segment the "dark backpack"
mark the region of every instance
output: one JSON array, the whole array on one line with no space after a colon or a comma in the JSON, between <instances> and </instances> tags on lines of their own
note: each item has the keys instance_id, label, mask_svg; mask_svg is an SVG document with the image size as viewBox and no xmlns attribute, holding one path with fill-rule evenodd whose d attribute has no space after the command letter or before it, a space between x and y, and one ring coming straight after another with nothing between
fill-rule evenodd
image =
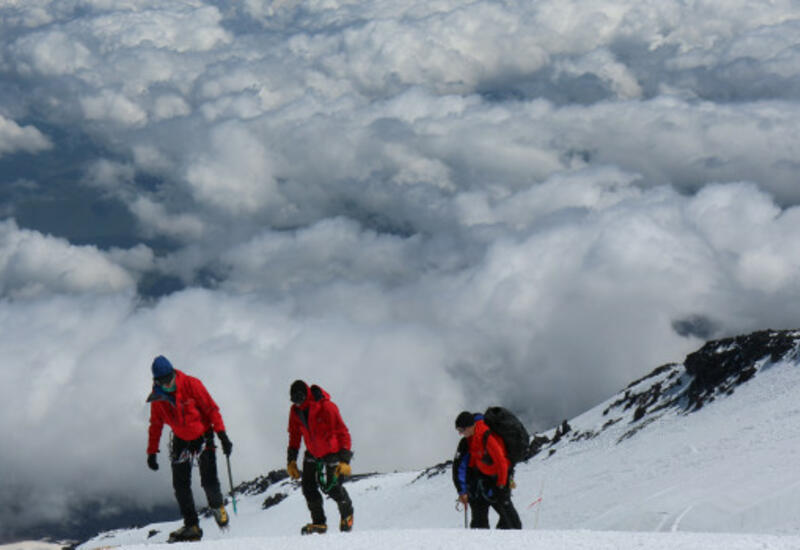
<instances>
[{"instance_id":1,"label":"dark backpack","mask_svg":"<svg viewBox=\"0 0 800 550\"><path fill-rule=\"evenodd\" d=\"M507 456L512 466L517 463L527 458L530 437L528 432L522 423L515 415L505 408L497 406L493 406L488 408L484 414L484 421L491 431L498 435L503 441L505 445Z\"/></svg>"}]
</instances>

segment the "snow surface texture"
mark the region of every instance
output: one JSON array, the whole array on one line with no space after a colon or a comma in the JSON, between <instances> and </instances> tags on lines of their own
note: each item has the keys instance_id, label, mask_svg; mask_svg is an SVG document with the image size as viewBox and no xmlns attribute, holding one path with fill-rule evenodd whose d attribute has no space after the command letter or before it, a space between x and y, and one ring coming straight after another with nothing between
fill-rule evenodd
<instances>
[{"instance_id":1,"label":"snow surface texture","mask_svg":"<svg viewBox=\"0 0 800 550\"><path fill-rule=\"evenodd\" d=\"M0 545L0 550L62 550L63 545L39 541L24 541L16 543L4 545Z\"/></svg>"},{"instance_id":2,"label":"snow surface texture","mask_svg":"<svg viewBox=\"0 0 800 550\"><path fill-rule=\"evenodd\" d=\"M387 549L424 550L499 550L516 549L537 550L623 550L627 549L674 550L796 550L800 544L800 537L782 537L762 535L724 535L677 533L672 534L575 531L561 531L483 532L446 529L448 530L424 530L372 532L330 535L326 535L324 548L328 550L364 550ZM129 550L168 548L172 550L190 549L229 550L317 550L321 547L318 538L298 536L289 537L248 538L175 545L138 545L124 546Z\"/></svg>"},{"instance_id":3,"label":"snow surface texture","mask_svg":"<svg viewBox=\"0 0 800 550\"><path fill-rule=\"evenodd\" d=\"M376 475L353 481L347 486L355 505L355 533L326 535L327 548L548 548L683 549L800 548L800 479L797 468L800 445L800 406L796 397L800 384L797 344L800 333L764 333L708 345L688 359L746 356L745 342L783 339L783 352L775 363L766 347L706 392L699 408L686 397L695 379L682 365L666 365L568 423L571 429L564 434L561 426L543 435L549 440L531 460L517 466L514 500L528 533L462 533L464 516L455 509L455 494L446 464L423 471ZM294 536L309 516L297 483L285 480L270 485L263 493L238 495L238 515L232 516L231 529L222 533L209 517L201 521L208 548L311 548L318 541ZM79 547L83 550L118 544L139 548L138 544L163 542L179 521L105 533ZM339 519L331 501L326 501L329 522L334 528ZM263 503L278 501L278 494L288 496L263 510ZM728 383L751 371L738 385ZM458 439L453 431L452 440L454 450Z\"/></svg>"}]
</instances>

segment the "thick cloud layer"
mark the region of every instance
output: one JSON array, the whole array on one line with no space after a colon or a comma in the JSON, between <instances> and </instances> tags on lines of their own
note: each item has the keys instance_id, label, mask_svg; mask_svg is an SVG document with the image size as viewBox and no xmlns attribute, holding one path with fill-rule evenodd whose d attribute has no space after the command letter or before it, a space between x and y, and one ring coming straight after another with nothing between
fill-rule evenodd
<instances>
[{"instance_id":1,"label":"thick cloud layer","mask_svg":"<svg viewBox=\"0 0 800 550\"><path fill-rule=\"evenodd\" d=\"M520 412L533 429L544 429L585 409L661 363L679 360L704 339L768 327L794 327L800 317L800 188L797 177L800 154L800 16L792 0L707 2L595 0L388 2L285 0L212 1L30 0L0 3L0 353L0 392L7 411L0 420L1 491L16 496L16 525L59 518L83 499L112 495L143 504L171 501L168 477L144 467L150 360L163 352L180 368L203 379L221 407L234 443L236 474L243 479L284 465L289 383L298 377L319 383L332 393L353 433L356 471L423 467L449 456L457 442L451 424L458 411L502 402Z\"/></svg>"}]
</instances>

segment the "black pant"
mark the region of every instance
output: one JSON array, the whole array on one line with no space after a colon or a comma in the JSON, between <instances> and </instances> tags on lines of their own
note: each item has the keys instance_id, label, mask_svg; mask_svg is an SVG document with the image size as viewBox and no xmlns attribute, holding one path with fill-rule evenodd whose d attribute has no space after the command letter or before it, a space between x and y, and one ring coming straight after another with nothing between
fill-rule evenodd
<instances>
[{"instance_id":1,"label":"black pant","mask_svg":"<svg viewBox=\"0 0 800 550\"><path fill-rule=\"evenodd\" d=\"M470 527L474 529L489 529L488 511L490 506L498 513L499 517L496 529L522 529L521 521L511 499L509 490L499 490L490 478L481 477L475 487L469 493L469 502L472 512Z\"/></svg>"},{"instance_id":2,"label":"black pant","mask_svg":"<svg viewBox=\"0 0 800 550\"><path fill-rule=\"evenodd\" d=\"M323 458L317 459L306 452L303 460L302 483L302 488L312 519L312 523L321 525L326 524L326 518L323 506L323 498L320 492L320 480L318 474L318 466L322 468L324 475L322 490L337 503L341 519L353 514L353 507L349 496L342 484L342 478L338 479L328 487L328 481L333 479L335 469L338 464L338 459L332 456L329 461Z\"/></svg>"},{"instance_id":3,"label":"black pant","mask_svg":"<svg viewBox=\"0 0 800 550\"><path fill-rule=\"evenodd\" d=\"M194 460L196 456L200 473L201 484L206 494L208 505L211 509L220 507L224 504L217 472L213 433L209 433L204 437L191 441L185 441L173 435L170 452L174 493L185 525L190 526L199 524L191 486L191 471Z\"/></svg>"}]
</instances>

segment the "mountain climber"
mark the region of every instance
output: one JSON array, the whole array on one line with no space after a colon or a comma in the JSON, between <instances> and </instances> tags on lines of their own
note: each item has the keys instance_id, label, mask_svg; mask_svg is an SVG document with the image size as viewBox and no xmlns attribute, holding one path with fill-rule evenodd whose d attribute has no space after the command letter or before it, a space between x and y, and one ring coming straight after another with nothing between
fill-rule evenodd
<instances>
[{"instance_id":1,"label":"mountain climber","mask_svg":"<svg viewBox=\"0 0 800 550\"><path fill-rule=\"evenodd\" d=\"M287 470L292 479L297 480L302 477L302 488L311 516L311 522L301 528L301 534L324 533L328 530L320 489L337 503L340 515L340 531L346 532L352 529L354 512L351 500L342 483L344 478L351 475L350 461L352 457L350 435L337 407L330 399L330 395L317 385L308 386L303 380L295 380L290 387L290 407L288 428L289 442L287 453ZM305 443L302 473L298 468L297 461L302 437Z\"/></svg>"},{"instance_id":2,"label":"mountain climber","mask_svg":"<svg viewBox=\"0 0 800 550\"><path fill-rule=\"evenodd\" d=\"M458 494L458 501L465 506L469 505L472 509L471 528L489 528L488 511L490 506L498 513L499 519L496 528L501 529L522 529L521 521L511 499L511 490L509 474L509 462L503 440L496 434L490 431L483 419L483 415L464 411L456 417L455 428L462 437L453 464L453 478Z\"/></svg>"},{"instance_id":3,"label":"mountain climber","mask_svg":"<svg viewBox=\"0 0 800 550\"><path fill-rule=\"evenodd\" d=\"M159 355L152 362L153 388L147 400L151 405L147 464L153 471L158 470L157 453L164 423L171 427L170 456L174 492L185 525L170 534L169 542L193 540L201 540L203 532L200 527L191 487L191 471L194 461L198 463L202 487L206 494L208 504L219 527L224 528L230 523L222 495L217 470L214 437L215 431L226 456L231 454L233 445L227 435L218 407L200 380L174 368L166 357Z\"/></svg>"}]
</instances>

